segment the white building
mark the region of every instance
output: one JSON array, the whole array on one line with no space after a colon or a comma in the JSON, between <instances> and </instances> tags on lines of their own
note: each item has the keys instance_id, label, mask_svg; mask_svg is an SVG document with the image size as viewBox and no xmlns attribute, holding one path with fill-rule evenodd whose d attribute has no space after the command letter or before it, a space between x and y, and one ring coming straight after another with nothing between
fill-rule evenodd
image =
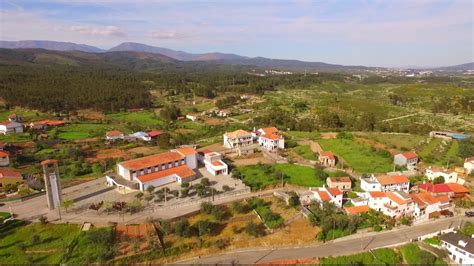
<instances>
[{"instance_id":1,"label":"white building","mask_svg":"<svg viewBox=\"0 0 474 266\"><path fill-rule=\"evenodd\" d=\"M260 145L264 148L269 151L276 151L279 149L284 149L284 139L282 136L271 133L269 134L265 134L260 136L258 140L259 145Z\"/></svg>"},{"instance_id":2,"label":"white building","mask_svg":"<svg viewBox=\"0 0 474 266\"><path fill-rule=\"evenodd\" d=\"M402 191L390 192L386 192L375 191L371 192L368 192L368 204L369 208L370 208L383 213L383 214L396 219L405 216L411 216L414 210L414 205L413 201L410 196L406 193Z\"/></svg>"},{"instance_id":3,"label":"white building","mask_svg":"<svg viewBox=\"0 0 474 266\"><path fill-rule=\"evenodd\" d=\"M361 187L364 191L368 192L373 191L380 191L385 192L402 191L408 193L409 191L409 179L405 176L392 176L386 175L376 176L372 175L368 178L361 178Z\"/></svg>"},{"instance_id":4,"label":"white building","mask_svg":"<svg viewBox=\"0 0 474 266\"><path fill-rule=\"evenodd\" d=\"M226 175L228 174L228 165L222 161L222 155L216 152L210 151L203 151L198 153L198 159L205 167L208 172L215 176L223 174Z\"/></svg>"},{"instance_id":5,"label":"white building","mask_svg":"<svg viewBox=\"0 0 474 266\"><path fill-rule=\"evenodd\" d=\"M139 139L145 141L151 141L151 137L145 132L140 131L136 132L130 135L130 137L137 139Z\"/></svg>"},{"instance_id":6,"label":"white building","mask_svg":"<svg viewBox=\"0 0 474 266\"><path fill-rule=\"evenodd\" d=\"M0 134L4 134L5 135L11 133L23 133L23 124L15 121L6 121L2 123L0 123Z\"/></svg>"},{"instance_id":7,"label":"white building","mask_svg":"<svg viewBox=\"0 0 474 266\"><path fill-rule=\"evenodd\" d=\"M436 196L428 192L420 192L422 193L410 194L410 195L414 202L414 209L413 216L418 220L424 221L429 219L431 214L435 213L439 213L443 211L453 211L453 206L451 203L451 198L447 195L442 195Z\"/></svg>"},{"instance_id":8,"label":"white building","mask_svg":"<svg viewBox=\"0 0 474 266\"><path fill-rule=\"evenodd\" d=\"M178 183L193 181L197 174L193 170L197 168L197 152L192 148L180 148L169 152L161 153L119 163L117 166L117 171L119 178L111 175L106 177L109 185L126 186L131 183L138 184L138 188L143 191L150 186L160 186L175 182L180 182ZM123 182L119 179L126 180Z\"/></svg>"},{"instance_id":9,"label":"white building","mask_svg":"<svg viewBox=\"0 0 474 266\"><path fill-rule=\"evenodd\" d=\"M448 251L448 255L451 260L457 263L465 265L474 264L474 240L472 236L470 237L465 236L459 233L450 232L450 233L445 234L440 237L442 247Z\"/></svg>"},{"instance_id":10,"label":"white building","mask_svg":"<svg viewBox=\"0 0 474 266\"><path fill-rule=\"evenodd\" d=\"M434 166L429 166L425 171L425 176L431 181L440 176L444 178L444 183L457 183L463 185L465 181L464 179L458 177L458 173L452 169L445 169Z\"/></svg>"},{"instance_id":11,"label":"white building","mask_svg":"<svg viewBox=\"0 0 474 266\"><path fill-rule=\"evenodd\" d=\"M470 158L466 158L464 164L464 169L466 174L468 175L474 172L474 157L468 157Z\"/></svg>"},{"instance_id":12,"label":"white building","mask_svg":"<svg viewBox=\"0 0 474 266\"><path fill-rule=\"evenodd\" d=\"M0 166L8 166L9 164L9 153L6 151L0 151Z\"/></svg>"},{"instance_id":13,"label":"white building","mask_svg":"<svg viewBox=\"0 0 474 266\"><path fill-rule=\"evenodd\" d=\"M186 118L192 121L197 121L199 119L198 114L195 114L191 113L193 114L188 114L187 113Z\"/></svg>"},{"instance_id":14,"label":"white building","mask_svg":"<svg viewBox=\"0 0 474 266\"><path fill-rule=\"evenodd\" d=\"M416 167L418 163L418 156L415 152L411 151L409 152L408 152L397 154L394 157L394 164L400 166L406 166L408 170L409 169L416 169Z\"/></svg>"},{"instance_id":15,"label":"white building","mask_svg":"<svg viewBox=\"0 0 474 266\"><path fill-rule=\"evenodd\" d=\"M223 145L227 148L235 148L252 145L253 141L251 133L241 129L232 132L228 132L223 135Z\"/></svg>"},{"instance_id":16,"label":"white building","mask_svg":"<svg viewBox=\"0 0 474 266\"><path fill-rule=\"evenodd\" d=\"M310 197L312 201L315 201L321 204L325 202L329 202L333 203L336 207L341 208L342 208L342 205L343 195L342 191L337 188L329 188L323 187L321 188L310 188L309 191L311 192Z\"/></svg>"}]
</instances>

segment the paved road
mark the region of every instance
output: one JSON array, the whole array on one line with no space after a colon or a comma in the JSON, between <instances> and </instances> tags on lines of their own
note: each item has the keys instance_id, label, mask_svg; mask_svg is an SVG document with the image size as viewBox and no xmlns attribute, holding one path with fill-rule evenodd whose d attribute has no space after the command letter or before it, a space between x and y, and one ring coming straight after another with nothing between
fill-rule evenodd
<instances>
[{"instance_id":1,"label":"paved road","mask_svg":"<svg viewBox=\"0 0 474 266\"><path fill-rule=\"evenodd\" d=\"M451 217L453 218L442 219L410 227L402 228L391 231L379 233L372 233L359 234L336 240L323 244L319 244L310 246L277 248L270 249L266 248L258 249L244 249L222 254L218 254L206 257L187 260L175 263L186 264L227 264L231 263L250 264L280 261L285 260L315 258L344 255L356 253L372 249L398 245L409 242L410 240L427 234L436 232L445 229L458 226L467 220L474 221L474 218L458 217Z\"/></svg>"}]
</instances>

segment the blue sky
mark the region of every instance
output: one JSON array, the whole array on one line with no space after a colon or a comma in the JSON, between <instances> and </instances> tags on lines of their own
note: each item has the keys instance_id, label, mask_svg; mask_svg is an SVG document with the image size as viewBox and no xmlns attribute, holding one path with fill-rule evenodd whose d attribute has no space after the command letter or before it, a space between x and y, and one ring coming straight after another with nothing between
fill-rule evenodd
<instances>
[{"instance_id":1,"label":"blue sky","mask_svg":"<svg viewBox=\"0 0 474 266\"><path fill-rule=\"evenodd\" d=\"M136 0L132 1L116 0L1 0L0 5L0 40L45 40L66 41L88 44L104 48L110 48L122 42L130 41L198 53L215 51L255 56L356 65L387 66L433 66L452 65L474 61L473 0L450 1L446 0L345 0L317 1L305 0L283 1L217 0L211 1L193 0Z\"/></svg>"}]
</instances>

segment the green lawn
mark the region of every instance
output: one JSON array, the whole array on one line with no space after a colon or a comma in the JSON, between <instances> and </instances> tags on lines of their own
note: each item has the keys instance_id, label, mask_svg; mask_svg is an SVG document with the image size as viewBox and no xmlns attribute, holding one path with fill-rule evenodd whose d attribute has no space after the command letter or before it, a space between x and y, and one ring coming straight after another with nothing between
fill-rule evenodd
<instances>
[{"instance_id":1,"label":"green lawn","mask_svg":"<svg viewBox=\"0 0 474 266\"><path fill-rule=\"evenodd\" d=\"M13 143L26 142L31 141L31 138L29 134L27 133L16 133L14 134L0 135L0 141L8 143Z\"/></svg>"},{"instance_id":2,"label":"green lawn","mask_svg":"<svg viewBox=\"0 0 474 266\"><path fill-rule=\"evenodd\" d=\"M107 115L107 118L110 119L113 124L118 123L128 123L143 127L144 128L140 130L145 130L145 128L160 128L164 125L164 121L157 117L153 111L142 111L138 112L126 112L110 114Z\"/></svg>"},{"instance_id":3,"label":"green lawn","mask_svg":"<svg viewBox=\"0 0 474 266\"><path fill-rule=\"evenodd\" d=\"M317 160L317 158L316 156L308 145L300 145L302 146L298 146L292 149L294 151L298 154L302 156L304 159L311 160Z\"/></svg>"},{"instance_id":4,"label":"green lawn","mask_svg":"<svg viewBox=\"0 0 474 266\"><path fill-rule=\"evenodd\" d=\"M114 256L114 242L113 227L104 227L102 228L93 228L86 232L81 232L79 236L73 246L72 250L65 256L64 261L68 264L85 264L105 262L113 258Z\"/></svg>"},{"instance_id":5,"label":"green lawn","mask_svg":"<svg viewBox=\"0 0 474 266\"><path fill-rule=\"evenodd\" d=\"M371 146L364 144L360 144L353 140L341 139L322 139L317 141L324 150L332 151L335 155L344 159L345 163L349 165L354 171L362 173L383 173L391 171L393 168L391 155L385 151L376 151Z\"/></svg>"},{"instance_id":6,"label":"green lawn","mask_svg":"<svg viewBox=\"0 0 474 266\"><path fill-rule=\"evenodd\" d=\"M315 187L324 185L324 180L320 180L315 177L315 171L313 168L291 164L277 164L273 166L255 165L237 167L244 177L242 181L253 188L263 188L270 185L279 184L281 181L281 176L277 175L274 170L282 171L286 175L285 181L286 183L296 185L307 187Z\"/></svg>"},{"instance_id":7,"label":"green lawn","mask_svg":"<svg viewBox=\"0 0 474 266\"><path fill-rule=\"evenodd\" d=\"M42 115L42 113L38 112L38 116L36 112L29 111L25 109L18 107L16 107L10 110L0 112L0 122L2 122L8 119L8 116L11 114L16 114L24 118L24 120L30 120L30 119L38 117Z\"/></svg>"},{"instance_id":8,"label":"green lawn","mask_svg":"<svg viewBox=\"0 0 474 266\"><path fill-rule=\"evenodd\" d=\"M410 265L434 265L432 264L441 265L446 265L446 264L443 260L438 258L429 252L424 250L420 249L418 245L414 243L410 243L401 247L400 250L401 254L403 255L404 261Z\"/></svg>"},{"instance_id":9,"label":"green lawn","mask_svg":"<svg viewBox=\"0 0 474 266\"><path fill-rule=\"evenodd\" d=\"M94 137L105 137L105 132L111 129L111 126L104 124L80 123L75 124L68 124L64 126L59 129L59 138L66 140L73 140L89 138Z\"/></svg>"},{"instance_id":10,"label":"green lawn","mask_svg":"<svg viewBox=\"0 0 474 266\"><path fill-rule=\"evenodd\" d=\"M289 137L295 139L312 139L314 140L319 138L320 137L320 133L316 131L311 132L301 131L290 131L284 134L288 136Z\"/></svg>"},{"instance_id":11,"label":"green lawn","mask_svg":"<svg viewBox=\"0 0 474 266\"><path fill-rule=\"evenodd\" d=\"M396 254L394 250L386 248L383 248L372 251L374 252L366 252L348 256L330 257L321 259L321 265L355 265L388 264L396 264L401 262L401 258Z\"/></svg>"},{"instance_id":12,"label":"green lawn","mask_svg":"<svg viewBox=\"0 0 474 266\"><path fill-rule=\"evenodd\" d=\"M0 264L29 264L33 263L52 264L56 264L60 263L63 255L67 247L80 231L78 225L64 224L32 224L24 226L18 222L18 226L4 230L3 227L0 231Z\"/></svg>"}]
</instances>

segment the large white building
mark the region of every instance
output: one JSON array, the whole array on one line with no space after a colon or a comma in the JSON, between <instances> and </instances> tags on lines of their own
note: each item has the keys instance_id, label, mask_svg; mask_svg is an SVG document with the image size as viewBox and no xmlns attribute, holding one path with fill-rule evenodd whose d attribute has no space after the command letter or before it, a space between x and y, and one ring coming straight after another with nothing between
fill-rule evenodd
<instances>
[{"instance_id":1,"label":"large white building","mask_svg":"<svg viewBox=\"0 0 474 266\"><path fill-rule=\"evenodd\" d=\"M474 240L472 236L470 237L463 235L459 233L450 232L450 233L445 234L440 237L442 247L448 251L448 255L450 259L456 263L467 265L474 264Z\"/></svg>"},{"instance_id":2,"label":"large white building","mask_svg":"<svg viewBox=\"0 0 474 266\"><path fill-rule=\"evenodd\" d=\"M227 148L237 148L247 146L249 146L253 144L253 140L252 135L251 133L241 129L231 132L226 132L223 136L223 145Z\"/></svg>"},{"instance_id":3,"label":"large white building","mask_svg":"<svg viewBox=\"0 0 474 266\"><path fill-rule=\"evenodd\" d=\"M106 178L109 185L116 185L120 187L128 186L130 183L138 184L138 188L143 191L150 186L160 186L175 182L188 182L193 180L196 176L194 170L198 167L197 162L197 151L191 148L180 148L169 152L161 153L119 163L117 166L118 177L109 174Z\"/></svg>"},{"instance_id":4,"label":"large white building","mask_svg":"<svg viewBox=\"0 0 474 266\"><path fill-rule=\"evenodd\" d=\"M361 187L364 191L368 192L373 191L391 192L398 191L402 191L408 193L409 191L409 179L405 176L392 176L386 175L376 176L372 175L367 178L361 178Z\"/></svg>"},{"instance_id":5,"label":"large white building","mask_svg":"<svg viewBox=\"0 0 474 266\"><path fill-rule=\"evenodd\" d=\"M308 200L318 202L319 204L323 204L324 202L328 202L332 203L337 207L342 209L343 192L337 188L332 188L322 187L320 188L310 188L308 192L303 195L307 197L307 199L303 199L303 201L308 202Z\"/></svg>"},{"instance_id":6,"label":"large white building","mask_svg":"<svg viewBox=\"0 0 474 266\"><path fill-rule=\"evenodd\" d=\"M386 192L375 191L371 192L368 192L367 199L368 197L368 207L377 211L382 212L383 214L393 218L399 218L403 216L411 216L414 210L414 205L413 201L410 196L406 193L402 191L390 192Z\"/></svg>"}]
</instances>

